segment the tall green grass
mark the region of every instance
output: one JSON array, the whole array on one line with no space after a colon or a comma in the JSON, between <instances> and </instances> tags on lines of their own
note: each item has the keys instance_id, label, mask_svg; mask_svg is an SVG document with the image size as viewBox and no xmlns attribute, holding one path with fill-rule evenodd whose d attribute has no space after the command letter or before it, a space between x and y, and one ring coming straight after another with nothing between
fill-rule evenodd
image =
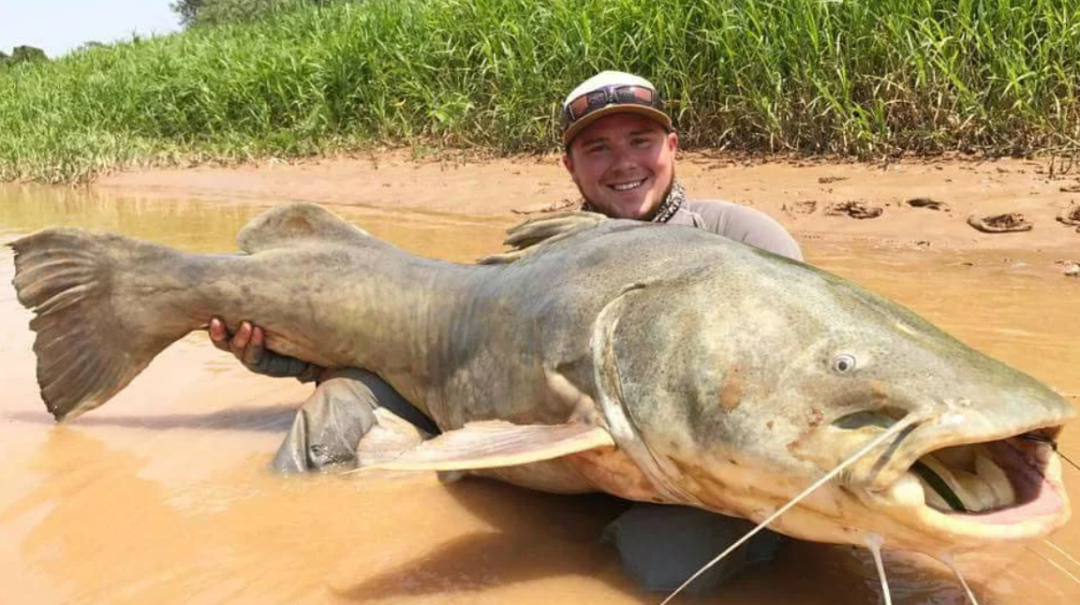
<instances>
[{"instance_id":1,"label":"tall green grass","mask_svg":"<svg viewBox=\"0 0 1080 605\"><path fill-rule=\"evenodd\" d=\"M256 23L193 28L181 34L79 52L48 64L16 67L0 73L0 180L80 181L112 168L138 163L306 155L383 143L431 143L518 152L556 149L560 100L576 83L602 69L622 69L646 75L663 90L685 146L871 155L906 151L928 153L957 149L1019 154L1049 148L1076 148L1080 139L1077 80L1080 69L1080 2L1068 0L368 0L362 2L286 8Z\"/></svg>"}]
</instances>

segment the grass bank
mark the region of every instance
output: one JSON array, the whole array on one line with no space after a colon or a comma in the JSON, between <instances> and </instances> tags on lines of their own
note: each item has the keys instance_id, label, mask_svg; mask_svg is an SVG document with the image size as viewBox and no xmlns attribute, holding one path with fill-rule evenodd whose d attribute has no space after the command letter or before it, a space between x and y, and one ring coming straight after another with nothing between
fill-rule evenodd
<instances>
[{"instance_id":1,"label":"grass bank","mask_svg":"<svg viewBox=\"0 0 1080 605\"><path fill-rule=\"evenodd\" d=\"M1073 0L590 0L366 0L362 2L282 10L259 22L194 28L176 35L81 51L47 64L15 66L0 73L0 180L87 181L101 171L138 163L308 155L381 143L431 143L514 152L555 149L559 100L575 83L603 68L617 68L644 74L663 88L685 146L868 155L905 151L927 153L959 149L1011 154L1080 146L1080 5Z\"/></svg>"}]
</instances>

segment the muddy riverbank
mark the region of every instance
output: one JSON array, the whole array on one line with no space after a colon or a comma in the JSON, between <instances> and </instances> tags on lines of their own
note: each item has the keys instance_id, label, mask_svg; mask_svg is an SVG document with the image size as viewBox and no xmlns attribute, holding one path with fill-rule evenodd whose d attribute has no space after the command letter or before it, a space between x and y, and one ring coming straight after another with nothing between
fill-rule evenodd
<instances>
[{"instance_id":1,"label":"muddy riverbank","mask_svg":"<svg viewBox=\"0 0 1080 605\"><path fill-rule=\"evenodd\" d=\"M907 160L876 164L802 160L761 161L720 154L682 153L677 174L694 198L717 198L752 206L772 215L804 241L862 241L871 246L922 249L1016 249L1080 251L1079 229L1055 219L1080 204L1080 168L1047 159L978 161L970 159ZM493 159L447 155L425 159L401 150L290 163L275 161L229 168L207 166L188 169L151 170L116 174L100 179L91 190L140 198L279 201L300 200L359 207L512 218L547 210L576 207L577 192L556 155ZM971 215L981 218L1017 212L1033 227L1028 231L989 234L972 229L967 220Z\"/></svg>"}]
</instances>

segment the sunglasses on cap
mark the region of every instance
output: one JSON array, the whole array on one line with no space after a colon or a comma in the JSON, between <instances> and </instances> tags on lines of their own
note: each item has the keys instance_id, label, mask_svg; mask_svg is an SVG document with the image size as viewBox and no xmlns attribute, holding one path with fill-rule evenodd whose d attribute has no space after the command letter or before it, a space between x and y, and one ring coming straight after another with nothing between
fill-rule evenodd
<instances>
[{"instance_id":1,"label":"sunglasses on cap","mask_svg":"<svg viewBox=\"0 0 1080 605\"><path fill-rule=\"evenodd\" d=\"M563 120L564 128L568 127L581 118L601 108L616 104L636 104L660 110L662 104L658 94L651 88L634 85L620 85L600 88L580 95L565 105L563 113Z\"/></svg>"}]
</instances>

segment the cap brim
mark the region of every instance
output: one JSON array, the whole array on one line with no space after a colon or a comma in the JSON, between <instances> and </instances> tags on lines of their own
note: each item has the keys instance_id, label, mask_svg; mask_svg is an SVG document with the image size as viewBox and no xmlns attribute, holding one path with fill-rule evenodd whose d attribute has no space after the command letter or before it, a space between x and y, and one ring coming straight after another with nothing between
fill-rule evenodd
<instances>
[{"instance_id":1,"label":"cap brim","mask_svg":"<svg viewBox=\"0 0 1080 605\"><path fill-rule=\"evenodd\" d=\"M630 113L644 116L660 124L667 130L672 130L672 122L669 116L656 108L635 104L613 104L602 108L586 115L569 126L563 133L563 142L564 146L568 145L581 131L597 120L612 114L623 113Z\"/></svg>"}]
</instances>

